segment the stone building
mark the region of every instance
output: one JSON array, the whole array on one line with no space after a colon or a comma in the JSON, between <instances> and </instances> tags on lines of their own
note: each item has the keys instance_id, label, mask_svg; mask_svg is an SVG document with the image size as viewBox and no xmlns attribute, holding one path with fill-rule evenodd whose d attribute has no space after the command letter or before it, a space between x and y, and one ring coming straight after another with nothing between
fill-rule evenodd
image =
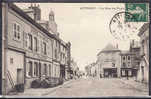
<instances>
[{"instance_id":1,"label":"stone building","mask_svg":"<svg viewBox=\"0 0 151 99\"><path fill-rule=\"evenodd\" d=\"M132 52L131 61L132 59L131 63L132 61L131 65L132 63L133 72L133 76L137 77L139 67L141 58L140 53L140 42L138 41L132 40L130 43L130 49L129 50L131 54Z\"/></svg>"},{"instance_id":2,"label":"stone building","mask_svg":"<svg viewBox=\"0 0 151 99\"><path fill-rule=\"evenodd\" d=\"M148 83L149 81L149 23L145 23L140 29L139 33L138 34L139 38L140 36L140 42L141 46L140 53L141 59L138 72L137 80L143 82Z\"/></svg>"},{"instance_id":3,"label":"stone building","mask_svg":"<svg viewBox=\"0 0 151 99\"><path fill-rule=\"evenodd\" d=\"M3 23L2 32L3 37L2 44L2 60L3 58L2 67L2 71L3 71L2 75L3 83L2 81L3 86L2 90L4 95L5 94L6 94L13 89L18 85L22 85L26 88L30 88L31 82L36 79L38 78L53 77L57 78L64 77L63 75L65 71L64 71L60 68L64 67L62 68L70 67L68 61L70 57L68 57L70 54L70 48L71 44L65 43L62 42L58 35L50 31L49 31L38 23L39 22L36 21L41 19L40 10L36 10L36 15L35 12L35 8L30 10L32 12L26 14L26 13L15 5L11 3L2 3L2 12L3 14L2 19ZM64 53L62 57L62 54L59 53ZM60 65L60 63L62 64L64 65ZM65 51L62 50L64 49Z\"/></svg>"},{"instance_id":4,"label":"stone building","mask_svg":"<svg viewBox=\"0 0 151 99\"><path fill-rule=\"evenodd\" d=\"M120 77L120 52L121 52L118 48L118 46L116 46L116 47L109 43L104 49L97 54L97 64L96 62L97 66L97 70L96 73L97 71L97 76L100 77ZM99 75L101 76L98 76Z\"/></svg>"},{"instance_id":5,"label":"stone building","mask_svg":"<svg viewBox=\"0 0 151 99\"><path fill-rule=\"evenodd\" d=\"M121 55L120 53L121 57L121 77L132 77L133 75L133 71L134 71L132 67L132 53L129 51L121 51Z\"/></svg>"},{"instance_id":6,"label":"stone building","mask_svg":"<svg viewBox=\"0 0 151 99\"><path fill-rule=\"evenodd\" d=\"M69 42L67 43L66 44L66 57L67 57L65 69L65 77L66 79L70 79L71 77L72 70L71 69L71 43Z\"/></svg>"}]
</instances>

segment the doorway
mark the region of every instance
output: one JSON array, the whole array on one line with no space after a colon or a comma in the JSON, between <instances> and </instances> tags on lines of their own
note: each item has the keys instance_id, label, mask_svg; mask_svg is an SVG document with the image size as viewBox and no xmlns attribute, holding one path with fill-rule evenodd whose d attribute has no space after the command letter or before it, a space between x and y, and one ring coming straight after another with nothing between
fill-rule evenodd
<instances>
[{"instance_id":1,"label":"doorway","mask_svg":"<svg viewBox=\"0 0 151 99\"><path fill-rule=\"evenodd\" d=\"M17 69L17 85L21 84L25 83L24 82L23 69Z\"/></svg>"}]
</instances>

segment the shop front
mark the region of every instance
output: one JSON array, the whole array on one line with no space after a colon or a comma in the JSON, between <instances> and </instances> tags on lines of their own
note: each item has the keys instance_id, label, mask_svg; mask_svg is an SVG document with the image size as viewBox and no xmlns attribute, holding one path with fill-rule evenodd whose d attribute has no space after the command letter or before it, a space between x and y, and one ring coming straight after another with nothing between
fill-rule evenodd
<instances>
[{"instance_id":1,"label":"shop front","mask_svg":"<svg viewBox=\"0 0 151 99\"><path fill-rule=\"evenodd\" d=\"M114 77L117 77L117 68L104 68L104 77L112 77L110 78Z\"/></svg>"},{"instance_id":2,"label":"shop front","mask_svg":"<svg viewBox=\"0 0 151 99\"><path fill-rule=\"evenodd\" d=\"M134 70L131 68L121 68L121 77L132 77L134 73Z\"/></svg>"}]
</instances>

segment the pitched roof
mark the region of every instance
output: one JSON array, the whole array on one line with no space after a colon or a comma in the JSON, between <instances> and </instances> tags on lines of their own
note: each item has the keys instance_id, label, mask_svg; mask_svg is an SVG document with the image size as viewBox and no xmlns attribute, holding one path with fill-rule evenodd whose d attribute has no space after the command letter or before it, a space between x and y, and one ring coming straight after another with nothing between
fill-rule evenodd
<instances>
[{"instance_id":1,"label":"pitched roof","mask_svg":"<svg viewBox=\"0 0 151 99\"><path fill-rule=\"evenodd\" d=\"M117 48L110 43L101 51L106 51L115 50L119 50Z\"/></svg>"},{"instance_id":2,"label":"pitched roof","mask_svg":"<svg viewBox=\"0 0 151 99\"><path fill-rule=\"evenodd\" d=\"M15 11L15 12L21 16L29 22L35 26L42 31L47 35L50 37L51 37L59 41L60 43L60 39L59 39L51 33L48 31L35 21L22 10L17 6L16 5L12 3L8 3L9 8L10 8Z\"/></svg>"},{"instance_id":3,"label":"pitched roof","mask_svg":"<svg viewBox=\"0 0 151 99\"><path fill-rule=\"evenodd\" d=\"M97 57L100 53L104 52L107 52L120 51L118 48L114 46L110 43L107 45L106 46L106 47L100 51L97 55Z\"/></svg>"}]
</instances>

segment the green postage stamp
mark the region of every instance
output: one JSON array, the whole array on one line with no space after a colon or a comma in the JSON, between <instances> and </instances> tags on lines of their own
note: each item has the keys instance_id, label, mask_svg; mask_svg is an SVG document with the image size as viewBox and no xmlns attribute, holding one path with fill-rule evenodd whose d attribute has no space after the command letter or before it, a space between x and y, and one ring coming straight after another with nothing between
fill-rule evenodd
<instances>
[{"instance_id":1,"label":"green postage stamp","mask_svg":"<svg viewBox=\"0 0 151 99\"><path fill-rule=\"evenodd\" d=\"M126 3L125 5L125 9L127 13L126 12L126 16L127 16L128 12L129 13L133 16L132 17L126 17L125 17L126 22L147 22L148 20L148 5L145 3Z\"/></svg>"}]
</instances>

